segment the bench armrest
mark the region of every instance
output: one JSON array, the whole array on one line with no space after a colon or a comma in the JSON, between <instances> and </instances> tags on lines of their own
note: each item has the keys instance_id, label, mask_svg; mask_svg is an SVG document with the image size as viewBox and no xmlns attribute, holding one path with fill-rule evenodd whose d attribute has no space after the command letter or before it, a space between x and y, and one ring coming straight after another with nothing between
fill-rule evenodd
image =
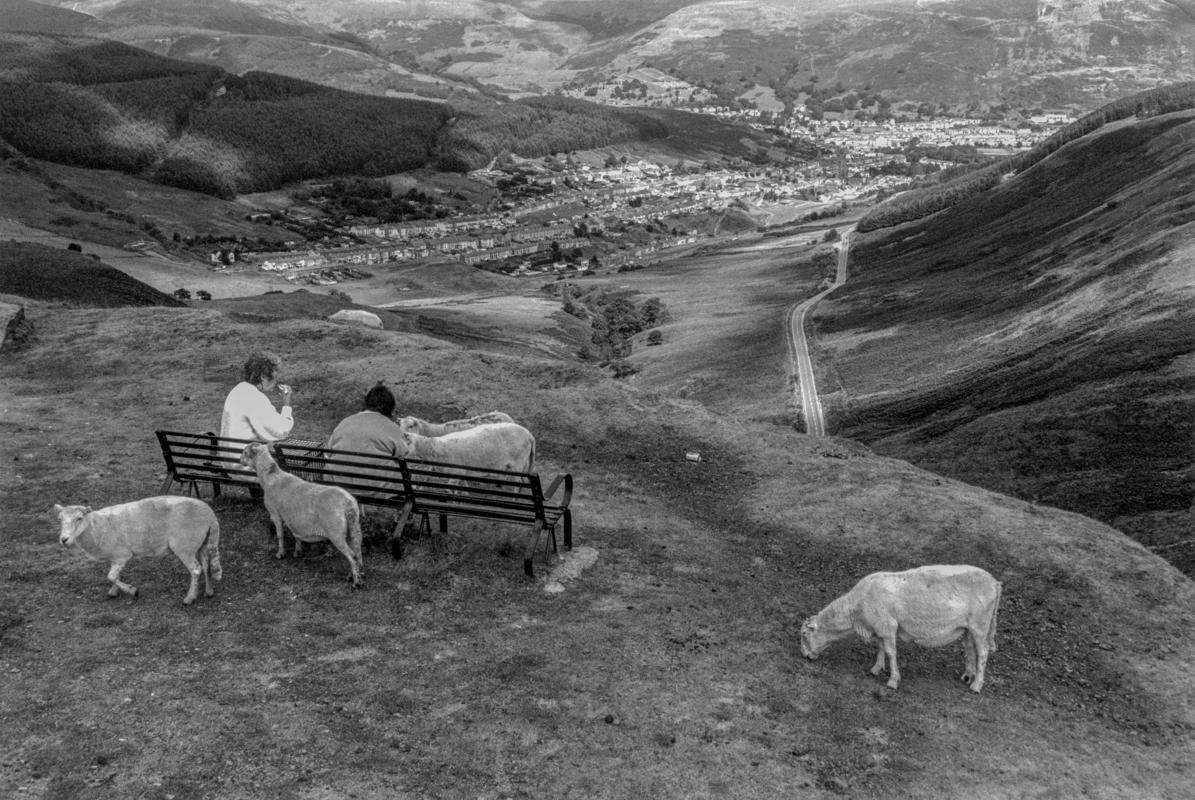
<instances>
[{"instance_id":1,"label":"bench armrest","mask_svg":"<svg viewBox=\"0 0 1195 800\"><path fill-rule=\"evenodd\" d=\"M549 500L556 492L562 483L564 484L564 492L559 503L560 508L567 508L571 500L571 496L573 491L573 479L571 473L564 473L556 476L544 491L543 497L545 502Z\"/></svg>"}]
</instances>

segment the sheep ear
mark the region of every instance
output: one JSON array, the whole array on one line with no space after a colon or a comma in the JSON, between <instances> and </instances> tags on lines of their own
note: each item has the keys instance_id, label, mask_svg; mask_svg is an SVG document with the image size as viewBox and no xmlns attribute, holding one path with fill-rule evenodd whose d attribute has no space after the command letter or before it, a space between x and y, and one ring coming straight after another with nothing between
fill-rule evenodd
<instances>
[{"instance_id":1,"label":"sheep ear","mask_svg":"<svg viewBox=\"0 0 1195 800\"><path fill-rule=\"evenodd\" d=\"M54 504L53 509L55 513L55 514L59 514L63 511L63 507L59 504Z\"/></svg>"}]
</instances>

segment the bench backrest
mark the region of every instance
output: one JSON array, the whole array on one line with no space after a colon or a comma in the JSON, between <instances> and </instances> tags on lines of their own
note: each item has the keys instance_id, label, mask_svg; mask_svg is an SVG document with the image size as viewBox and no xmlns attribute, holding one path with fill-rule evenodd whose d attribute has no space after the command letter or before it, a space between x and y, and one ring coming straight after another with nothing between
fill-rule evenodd
<instances>
[{"instance_id":1,"label":"bench backrest","mask_svg":"<svg viewBox=\"0 0 1195 800\"><path fill-rule=\"evenodd\" d=\"M278 462L287 471L314 482L341 486L363 502L398 506L411 501L415 513L465 514L513 522L531 523L538 519L554 520L560 513L555 506L546 506L538 474L513 472L307 446L279 442L274 448Z\"/></svg>"},{"instance_id":2,"label":"bench backrest","mask_svg":"<svg viewBox=\"0 0 1195 800\"><path fill-rule=\"evenodd\" d=\"M252 469L240 465L239 459L243 450L252 440L219 437L209 433L197 434L158 430L156 434L169 472L177 480L185 482L194 481L212 481L220 483L236 483L257 484L256 476Z\"/></svg>"},{"instance_id":3,"label":"bench backrest","mask_svg":"<svg viewBox=\"0 0 1195 800\"><path fill-rule=\"evenodd\" d=\"M366 504L401 506L405 500L403 476L397 460L390 456L334 450L311 444L300 444L284 441L273 445L274 456L282 469L307 481L341 487Z\"/></svg>"}]
</instances>

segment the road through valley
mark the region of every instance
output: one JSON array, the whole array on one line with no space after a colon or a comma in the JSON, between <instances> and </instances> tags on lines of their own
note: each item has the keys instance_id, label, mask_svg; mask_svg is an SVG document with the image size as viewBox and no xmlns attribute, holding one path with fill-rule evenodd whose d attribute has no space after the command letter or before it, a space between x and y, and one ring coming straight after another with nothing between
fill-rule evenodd
<instances>
[{"instance_id":1,"label":"road through valley","mask_svg":"<svg viewBox=\"0 0 1195 800\"><path fill-rule=\"evenodd\" d=\"M824 290L789 309L786 318L787 339L789 344L791 374L796 374L799 381L795 390L799 397L806 433L813 436L825 436L825 420L817 390L813 365L805 332L805 320L808 313L819 301L846 282L851 228L843 234L838 246L838 261L834 282Z\"/></svg>"}]
</instances>

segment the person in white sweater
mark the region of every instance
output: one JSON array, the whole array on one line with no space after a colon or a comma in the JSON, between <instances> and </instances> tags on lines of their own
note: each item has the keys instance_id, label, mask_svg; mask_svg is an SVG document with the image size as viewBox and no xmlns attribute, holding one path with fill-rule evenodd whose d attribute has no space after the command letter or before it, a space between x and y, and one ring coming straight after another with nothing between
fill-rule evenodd
<instances>
[{"instance_id":1,"label":"person in white sweater","mask_svg":"<svg viewBox=\"0 0 1195 800\"><path fill-rule=\"evenodd\" d=\"M291 403L292 390L288 385L276 383L280 365L279 359L270 353L258 352L249 356L243 368L243 380L232 389L225 400L221 421L220 436L268 443L286 438L293 428L294 421ZM281 397L282 407L277 411L266 393L277 389Z\"/></svg>"}]
</instances>

